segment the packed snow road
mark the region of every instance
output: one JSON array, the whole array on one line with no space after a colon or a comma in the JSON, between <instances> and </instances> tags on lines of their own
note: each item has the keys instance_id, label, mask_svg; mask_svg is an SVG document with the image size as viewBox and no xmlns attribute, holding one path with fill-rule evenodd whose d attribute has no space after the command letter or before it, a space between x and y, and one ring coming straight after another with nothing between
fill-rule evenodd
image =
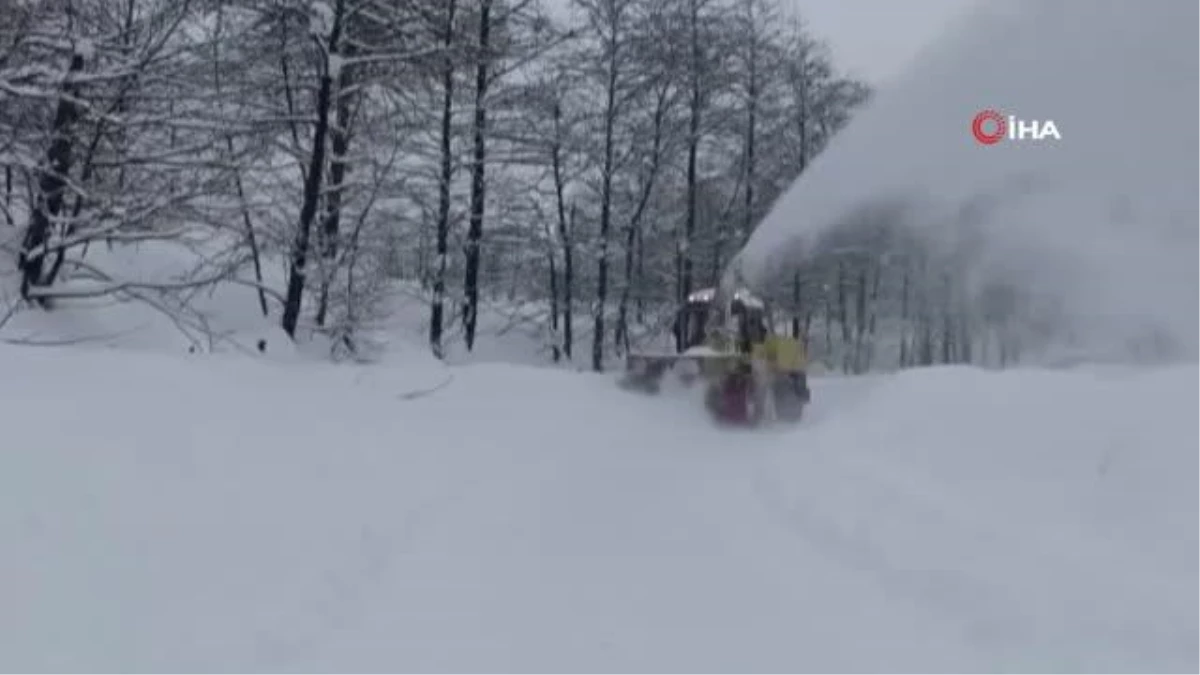
<instances>
[{"instance_id":1,"label":"packed snow road","mask_svg":"<svg viewBox=\"0 0 1200 675\"><path fill-rule=\"evenodd\" d=\"M689 399L635 397L594 376L498 365L459 368L445 387L410 400L402 394L446 383L446 373L423 363L364 369L82 350L0 349L0 410L9 424L0 464L0 585L0 668L7 670L574 671L1019 670L1164 671L1197 670L1197 368L988 373L952 368L865 379L816 380L812 414L797 430L750 433L715 429Z\"/></svg>"}]
</instances>

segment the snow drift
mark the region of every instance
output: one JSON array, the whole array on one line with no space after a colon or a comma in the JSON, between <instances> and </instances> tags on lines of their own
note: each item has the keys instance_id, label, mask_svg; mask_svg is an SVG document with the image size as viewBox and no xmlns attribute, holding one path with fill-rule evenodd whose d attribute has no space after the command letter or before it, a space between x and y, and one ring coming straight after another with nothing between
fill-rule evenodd
<instances>
[{"instance_id":1,"label":"snow drift","mask_svg":"<svg viewBox=\"0 0 1200 675\"><path fill-rule=\"evenodd\" d=\"M1061 323L1099 348L1112 349L1132 334L1159 333L1172 343L1177 355L1193 361L1200 343L1197 338L1198 162L1197 24L1200 10L1194 2L1133 2L1129 0L1022 0L980 3L915 60L911 70L861 112L774 207L754 233L734 267L749 283L761 285L800 264L822 237L873 209L885 209L894 227L917 231L930 246L967 256L968 289L1001 282L1050 299L1066 308ZM992 146L979 145L971 134L972 118L986 108L1027 120L1054 120L1062 139L1004 141Z\"/></svg>"},{"instance_id":2,"label":"snow drift","mask_svg":"<svg viewBox=\"0 0 1200 675\"><path fill-rule=\"evenodd\" d=\"M495 364L448 369L426 358L360 368L100 349L0 348L0 415L11 421L0 462L0 671L409 672L1193 671L1197 670L1196 369L985 373L965 368L932 369L889 377L814 381L817 397L804 430L783 434L717 433L683 400L639 406L601 377Z\"/></svg>"}]
</instances>

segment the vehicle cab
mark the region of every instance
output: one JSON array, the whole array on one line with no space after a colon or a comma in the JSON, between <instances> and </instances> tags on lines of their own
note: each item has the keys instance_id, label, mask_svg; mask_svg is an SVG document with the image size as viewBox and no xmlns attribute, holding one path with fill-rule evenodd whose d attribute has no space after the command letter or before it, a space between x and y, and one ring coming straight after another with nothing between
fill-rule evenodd
<instances>
[{"instance_id":1,"label":"vehicle cab","mask_svg":"<svg viewBox=\"0 0 1200 675\"><path fill-rule=\"evenodd\" d=\"M708 335L713 302L716 295L715 289L707 288L692 292L676 317L675 327L677 351L682 352L698 347L709 345L712 336ZM751 345L763 342L769 331L769 311L764 301L746 290L740 290L734 293L731 305L740 351L749 352Z\"/></svg>"}]
</instances>

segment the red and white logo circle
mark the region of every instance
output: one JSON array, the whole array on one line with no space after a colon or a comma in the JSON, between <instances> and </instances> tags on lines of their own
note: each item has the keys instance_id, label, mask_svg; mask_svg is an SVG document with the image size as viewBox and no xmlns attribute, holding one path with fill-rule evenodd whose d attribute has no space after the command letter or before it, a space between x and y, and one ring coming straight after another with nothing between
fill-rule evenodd
<instances>
[{"instance_id":1,"label":"red and white logo circle","mask_svg":"<svg viewBox=\"0 0 1200 675\"><path fill-rule=\"evenodd\" d=\"M994 110L989 109L979 112L973 119L971 127L972 133L978 142L985 145L992 145L1004 138L1007 132L1007 122L1004 116Z\"/></svg>"}]
</instances>

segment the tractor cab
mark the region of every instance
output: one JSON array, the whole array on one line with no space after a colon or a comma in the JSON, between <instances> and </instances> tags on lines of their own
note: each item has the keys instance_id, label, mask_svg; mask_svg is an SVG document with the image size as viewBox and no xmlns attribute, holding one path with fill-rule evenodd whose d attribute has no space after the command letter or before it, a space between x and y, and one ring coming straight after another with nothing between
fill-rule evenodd
<instances>
[{"instance_id":1,"label":"tractor cab","mask_svg":"<svg viewBox=\"0 0 1200 675\"><path fill-rule=\"evenodd\" d=\"M695 347L709 345L712 336L708 335L715 289L709 288L690 293L687 303L679 310L675 324L677 351L681 353ZM747 291L741 290L735 293L730 306L734 319L733 324L737 332L738 351L748 353L753 344L761 343L767 336L769 321L768 311L764 302Z\"/></svg>"}]
</instances>

